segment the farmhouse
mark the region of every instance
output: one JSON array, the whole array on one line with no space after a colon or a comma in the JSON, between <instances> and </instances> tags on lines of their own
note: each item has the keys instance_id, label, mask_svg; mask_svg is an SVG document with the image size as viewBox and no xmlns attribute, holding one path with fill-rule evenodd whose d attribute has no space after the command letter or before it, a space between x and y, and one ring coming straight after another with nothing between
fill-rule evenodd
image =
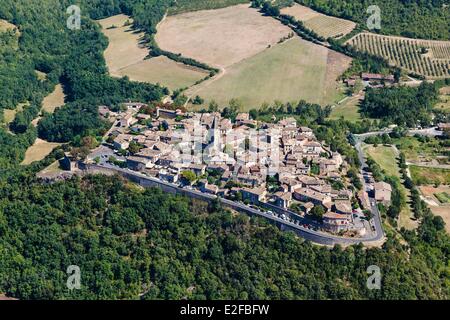
<instances>
[{"instance_id":1,"label":"farmhouse","mask_svg":"<svg viewBox=\"0 0 450 320\"><path fill-rule=\"evenodd\" d=\"M391 197L392 189L391 185L385 182L378 182L374 184L375 200L381 202L385 204L389 204L391 200Z\"/></svg>"}]
</instances>

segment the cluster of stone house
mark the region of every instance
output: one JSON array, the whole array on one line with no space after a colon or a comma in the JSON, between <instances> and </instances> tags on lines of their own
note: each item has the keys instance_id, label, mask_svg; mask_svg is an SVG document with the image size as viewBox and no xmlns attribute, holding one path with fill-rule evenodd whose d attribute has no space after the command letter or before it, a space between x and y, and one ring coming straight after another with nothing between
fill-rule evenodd
<instances>
[{"instance_id":1,"label":"cluster of stone house","mask_svg":"<svg viewBox=\"0 0 450 320\"><path fill-rule=\"evenodd\" d=\"M108 116L115 121L114 127L110 130L108 140L114 150L128 150L132 144L139 146L134 152L126 157L128 168L173 183L187 182L183 178L186 171L192 171L198 179L191 185L204 192L224 197L232 197L239 193L244 202L255 204L267 202L284 209L289 209L293 203L299 204L305 215L316 206L321 205L326 212L323 218L324 227L335 233L352 229L352 206L353 192L346 188L338 191L332 187L333 181L340 181L346 186L345 176L348 166L339 153L331 151L324 143L318 141L310 128L298 126L295 118L287 118L275 123L262 123L250 118L249 113L239 113L234 121L221 117L220 113L184 113L179 110L166 110L158 109L155 115L141 114L139 108L128 107L126 111L113 114L103 111L103 116ZM268 176L275 177L275 186L266 180ZM208 177L213 171L214 175L213 183Z\"/></svg>"}]
</instances>

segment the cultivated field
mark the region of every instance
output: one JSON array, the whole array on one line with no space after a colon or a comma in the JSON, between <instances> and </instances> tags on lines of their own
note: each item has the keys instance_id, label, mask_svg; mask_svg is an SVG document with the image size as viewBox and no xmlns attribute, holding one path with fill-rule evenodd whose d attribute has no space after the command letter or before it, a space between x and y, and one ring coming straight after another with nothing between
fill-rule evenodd
<instances>
[{"instance_id":1,"label":"cultivated field","mask_svg":"<svg viewBox=\"0 0 450 320\"><path fill-rule=\"evenodd\" d=\"M447 186L440 186L436 188L432 186L420 186L420 190L426 202L434 214L442 217L446 224L446 229L449 234L450 232L450 203L444 204L439 201L439 195L446 194L450 194L450 186L446 185Z\"/></svg>"},{"instance_id":2,"label":"cultivated field","mask_svg":"<svg viewBox=\"0 0 450 320\"><path fill-rule=\"evenodd\" d=\"M156 40L161 49L181 54L186 57L193 58L197 60L220 68L224 68L260 53L270 45L274 45L282 38L292 32L290 28L281 24L273 18L263 16L255 9L249 8L249 4L244 4L221 9L191 12L169 17L159 24Z\"/></svg>"},{"instance_id":3,"label":"cultivated field","mask_svg":"<svg viewBox=\"0 0 450 320\"><path fill-rule=\"evenodd\" d=\"M153 83L159 83L173 90L186 87L191 85L207 76L208 73L199 69L189 67L171 60L165 57L160 57L144 60L148 53L148 49L140 43L144 34L134 32L129 26L125 26L126 22L131 20L127 15L119 15L104 19L99 21L102 26L104 34L109 38L109 45L104 54L111 75L117 77L129 76L130 80Z\"/></svg>"},{"instance_id":4,"label":"cultivated field","mask_svg":"<svg viewBox=\"0 0 450 320\"><path fill-rule=\"evenodd\" d=\"M348 57L338 54L327 49L295 37L283 43L272 47L254 56L226 69L222 77L210 80L190 89L185 93L189 96L198 95L205 99L205 105L214 99L222 108L233 98L239 99L247 110L256 107L260 107L263 102L271 103L277 100L285 102L303 99L309 102L324 104L332 103L339 98L339 87L336 81L337 77L347 68L351 61Z\"/></svg>"},{"instance_id":5,"label":"cultivated field","mask_svg":"<svg viewBox=\"0 0 450 320\"><path fill-rule=\"evenodd\" d=\"M41 139L37 138L34 144L28 148L25 154L25 158L22 163L22 165L27 165L32 163L36 161L39 161L43 159L49 154L51 153L53 149L60 145L59 143L51 143Z\"/></svg>"},{"instance_id":6,"label":"cultivated field","mask_svg":"<svg viewBox=\"0 0 450 320\"><path fill-rule=\"evenodd\" d=\"M315 11L307 7L298 4L292 5L294 6L283 8L280 13L292 16L298 20L303 22L306 27L312 30L322 37L327 38L331 37L338 38L348 34L356 27L356 23L351 21L325 15Z\"/></svg>"},{"instance_id":7,"label":"cultivated field","mask_svg":"<svg viewBox=\"0 0 450 320\"><path fill-rule=\"evenodd\" d=\"M42 105L43 103L42 111L48 112L49 113L53 113L56 108L64 105L64 101L65 97L62 86L61 84L57 84L53 92L46 97L44 99Z\"/></svg>"},{"instance_id":8,"label":"cultivated field","mask_svg":"<svg viewBox=\"0 0 450 320\"><path fill-rule=\"evenodd\" d=\"M379 35L365 32L357 35L347 42L360 50L366 52L386 58L392 64L403 68L410 72L413 72L431 78L442 78L450 76L450 41L441 41L421 40L390 36Z\"/></svg>"}]
</instances>

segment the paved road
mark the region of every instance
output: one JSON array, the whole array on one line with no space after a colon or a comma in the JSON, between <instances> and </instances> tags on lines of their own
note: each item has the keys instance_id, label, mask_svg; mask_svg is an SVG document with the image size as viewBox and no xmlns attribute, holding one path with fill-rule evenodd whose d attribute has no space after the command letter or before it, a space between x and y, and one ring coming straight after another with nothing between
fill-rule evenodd
<instances>
[{"instance_id":1,"label":"paved road","mask_svg":"<svg viewBox=\"0 0 450 320\"><path fill-rule=\"evenodd\" d=\"M253 215L260 216L270 220L281 226L282 230L291 230L295 232L300 236L312 242L324 245L331 245L340 244L345 246L360 243L376 243L383 239L384 235L382 231L375 234L369 232L367 236L359 238L347 238L336 236L326 233L305 228L294 223L268 213L250 207L244 204L236 202L227 199L219 198L222 204L235 210ZM146 185L154 185L164 188L164 191L185 195L189 197L201 199L208 201L217 199L217 196L208 194L192 189L181 188L174 184L163 181L159 179L147 176L143 174L126 169L122 169L109 164L103 164L101 165L91 165L91 169L106 169L111 170L140 183ZM299 219L299 215L290 211L279 209L284 213L294 219ZM381 230L377 228L376 230Z\"/></svg>"},{"instance_id":2,"label":"paved road","mask_svg":"<svg viewBox=\"0 0 450 320\"><path fill-rule=\"evenodd\" d=\"M371 206L371 210L373 214L373 220L376 234L378 239L380 239L384 238L384 233L382 225L382 220L381 215L377 207L375 199L369 197L370 202ZM360 169L360 174L363 175L363 169L367 167L366 159L361 145L362 141L361 139L357 137L356 139L356 143L355 147L358 153L359 160L361 164ZM362 179L363 187L364 192L367 192L367 185L365 179ZM375 203L373 207L372 203Z\"/></svg>"}]
</instances>

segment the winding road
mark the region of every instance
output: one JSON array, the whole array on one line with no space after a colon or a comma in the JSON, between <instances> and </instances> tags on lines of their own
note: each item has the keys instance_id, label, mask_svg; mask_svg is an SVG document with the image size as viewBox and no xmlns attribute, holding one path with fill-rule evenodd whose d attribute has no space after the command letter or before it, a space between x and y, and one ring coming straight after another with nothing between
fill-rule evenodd
<instances>
[{"instance_id":1,"label":"winding road","mask_svg":"<svg viewBox=\"0 0 450 320\"><path fill-rule=\"evenodd\" d=\"M220 202L225 206L237 211L265 218L273 222L284 230L291 230L301 237L312 242L323 245L332 246L338 244L345 246L361 243L371 245L380 245L384 240L384 234L381 225L381 218L376 207L373 208L377 213L374 224L375 228L375 232L369 231L367 236L356 238L341 237L319 231L313 230L283 219L277 216L251 207L241 203L222 198L220 198ZM192 189L182 188L174 184L127 169L122 169L107 163L100 164L91 164L85 169L87 173L104 173L108 171L112 173L117 173L134 182L144 187L160 187L163 191L175 194L178 194L210 202L219 198L214 195L208 194ZM291 211L285 210L274 206L272 210L286 215L295 220L303 219L299 215Z\"/></svg>"}]
</instances>

